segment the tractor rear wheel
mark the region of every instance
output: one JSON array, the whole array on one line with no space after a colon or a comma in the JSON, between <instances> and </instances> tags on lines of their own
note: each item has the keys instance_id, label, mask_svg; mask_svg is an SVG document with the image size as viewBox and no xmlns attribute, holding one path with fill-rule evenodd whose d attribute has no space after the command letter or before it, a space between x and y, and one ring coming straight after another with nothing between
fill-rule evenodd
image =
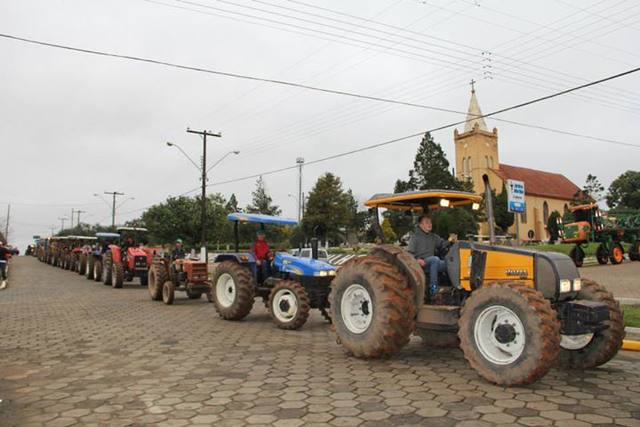
<instances>
[{"instance_id":1,"label":"tractor rear wheel","mask_svg":"<svg viewBox=\"0 0 640 427\"><path fill-rule=\"evenodd\" d=\"M171 305L174 303L175 293L175 285L170 281L166 281L163 286L162 289L162 298L163 302L167 305Z\"/></svg>"},{"instance_id":2,"label":"tractor rear wheel","mask_svg":"<svg viewBox=\"0 0 640 427\"><path fill-rule=\"evenodd\" d=\"M93 280L94 278L95 264L95 259L93 255L89 255L87 261L85 276L88 280Z\"/></svg>"},{"instance_id":3,"label":"tractor rear wheel","mask_svg":"<svg viewBox=\"0 0 640 427\"><path fill-rule=\"evenodd\" d=\"M68 268L71 272L75 272L76 271L77 263L74 255L70 255L69 259Z\"/></svg>"},{"instance_id":4,"label":"tractor rear wheel","mask_svg":"<svg viewBox=\"0 0 640 427\"><path fill-rule=\"evenodd\" d=\"M87 255L85 254L81 254L79 260L78 268L77 271L79 275L85 275L87 267Z\"/></svg>"},{"instance_id":5,"label":"tractor rear wheel","mask_svg":"<svg viewBox=\"0 0 640 427\"><path fill-rule=\"evenodd\" d=\"M104 260L102 268L103 268L103 273L101 277L104 285L110 285L112 280L112 274L113 262L111 252L102 259Z\"/></svg>"},{"instance_id":6,"label":"tractor rear wheel","mask_svg":"<svg viewBox=\"0 0 640 427\"><path fill-rule=\"evenodd\" d=\"M339 271L332 283L329 299L331 309L332 327L340 343L353 355L360 358L380 358L397 352L409 342L410 336L415 330L416 311L413 292L406 277L393 265L377 257L367 256L346 264Z\"/></svg>"},{"instance_id":7,"label":"tractor rear wheel","mask_svg":"<svg viewBox=\"0 0 640 427\"><path fill-rule=\"evenodd\" d=\"M102 281L104 268L102 259L97 259L96 261L95 259L94 270L94 281L98 282Z\"/></svg>"},{"instance_id":8,"label":"tractor rear wheel","mask_svg":"<svg viewBox=\"0 0 640 427\"><path fill-rule=\"evenodd\" d=\"M308 318L310 310L310 303L309 298L305 289L299 282L288 280L283 280L278 282L273 288L270 293L267 306L271 317L276 326L281 329L292 330L298 329L304 325Z\"/></svg>"},{"instance_id":9,"label":"tractor rear wheel","mask_svg":"<svg viewBox=\"0 0 640 427\"><path fill-rule=\"evenodd\" d=\"M165 282L169 280L166 268L161 264L151 266L149 271L148 282L148 288L149 294L152 300L157 301L162 300L163 286Z\"/></svg>"},{"instance_id":10,"label":"tractor rear wheel","mask_svg":"<svg viewBox=\"0 0 640 427\"><path fill-rule=\"evenodd\" d=\"M416 334L421 338L424 345L428 347L443 348L456 348L460 346L460 341L456 332L444 331L429 330L423 329L417 329Z\"/></svg>"},{"instance_id":11,"label":"tractor rear wheel","mask_svg":"<svg viewBox=\"0 0 640 427\"><path fill-rule=\"evenodd\" d=\"M122 288L124 281L124 269L122 263L112 263L112 268L110 269L111 273L111 286L114 288Z\"/></svg>"},{"instance_id":12,"label":"tractor rear wheel","mask_svg":"<svg viewBox=\"0 0 640 427\"><path fill-rule=\"evenodd\" d=\"M629 256L630 260L635 261L639 261L640 259L640 240L636 240L636 241L632 243L629 253Z\"/></svg>"},{"instance_id":13,"label":"tractor rear wheel","mask_svg":"<svg viewBox=\"0 0 640 427\"><path fill-rule=\"evenodd\" d=\"M561 351L560 358L561 364L568 368L575 369L588 369L602 365L612 359L621 348L625 334L623 315L619 304L610 292L595 282L587 279L582 279L582 286L576 299L599 302L603 302L608 306L610 319L603 323L608 327L595 333L573 336L561 335Z\"/></svg>"},{"instance_id":14,"label":"tractor rear wheel","mask_svg":"<svg viewBox=\"0 0 640 427\"><path fill-rule=\"evenodd\" d=\"M251 272L248 268L232 261L224 261L217 266L213 277L213 288L211 292L217 312L224 320L239 320L247 316L253 307L254 301L255 282Z\"/></svg>"},{"instance_id":15,"label":"tractor rear wheel","mask_svg":"<svg viewBox=\"0 0 640 427\"><path fill-rule=\"evenodd\" d=\"M599 244L597 248L596 253L596 257L599 264L603 265L607 264L609 259L608 252L606 248L603 244Z\"/></svg>"},{"instance_id":16,"label":"tractor rear wheel","mask_svg":"<svg viewBox=\"0 0 640 427\"><path fill-rule=\"evenodd\" d=\"M624 258L624 251L622 245L619 243L615 243L612 248L611 253L610 260L612 264L619 264L623 262Z\"/></svg>"},{"instance_id":17,"label":"tractor rear wheel","mask_svg":"<svg viewBox=\"0 0 640 427\"><path fill-rule=\"evenodd\" d=\"M575 265L578 267L582 267L584 260L585 254L582 248L578 246L573 247L571 250L569 255L572 260L573 260Z\"/></svg>"},{"instance_id":18,"label":"tractor rear wheel","mask_svg":"<svg viewBox=\"0 0 640 427\"><path fill-rule=\"evenodd\" d=\"M465 357L470 364L482 377L495 384L509 386L529 384L544 376L554 364L560 351L560 324L557 318L557 314L541 293L520 283L507 281L492 283L473 292L461 309L458 334Z\"/></svg>"}]
</instances>

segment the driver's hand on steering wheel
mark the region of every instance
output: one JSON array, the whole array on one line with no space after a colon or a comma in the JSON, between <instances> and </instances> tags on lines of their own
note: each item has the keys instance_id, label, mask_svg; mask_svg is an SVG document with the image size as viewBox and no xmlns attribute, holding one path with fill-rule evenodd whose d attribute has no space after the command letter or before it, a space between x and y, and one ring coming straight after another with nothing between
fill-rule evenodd
<instances>
[{"instance_id":1,"label":"driver's hand on steering wheel","mask_svg":"<svg viewBox=\"0 0 640 427\"><path fill-rule=\"evenodd\" d=\"M424 259L419 259L421 258L417 259L418 264L423 267L427 264L426 263Z\"/></svg>"}]
</instances>

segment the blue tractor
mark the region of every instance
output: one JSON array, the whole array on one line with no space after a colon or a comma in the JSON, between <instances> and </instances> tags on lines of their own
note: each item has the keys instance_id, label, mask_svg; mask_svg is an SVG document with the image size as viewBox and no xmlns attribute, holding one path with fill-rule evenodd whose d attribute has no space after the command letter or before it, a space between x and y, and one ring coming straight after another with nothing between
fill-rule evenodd
<instances>
[{"instance_id":1,"label":"blue tractor","mask_svg":"<svg viewBox=\"0 0 640 427\"><path fill-rule=\"evenodd\" d=\"M270 253L265 261L259 262L251 252L239 252L239 224L243 222L248 223L258 223L263 231L265 225L296 225L297 221L273 216L258 214L230 213L228 219L234 222L235 252L218 254L213 258L216 265L212 279L213 287L210 295L220 316L226 320L240 320L250 313L256 297L261 297L266 304L272 319L278 328L289 330L299 329L306 321L311 308L319 309L324 317L328 319L328 297L331 282L336 273L333 266L317 259L317 239L312 239L314 256L307 258L296 257L285 252Z\"/></svg>"}]
</instances>

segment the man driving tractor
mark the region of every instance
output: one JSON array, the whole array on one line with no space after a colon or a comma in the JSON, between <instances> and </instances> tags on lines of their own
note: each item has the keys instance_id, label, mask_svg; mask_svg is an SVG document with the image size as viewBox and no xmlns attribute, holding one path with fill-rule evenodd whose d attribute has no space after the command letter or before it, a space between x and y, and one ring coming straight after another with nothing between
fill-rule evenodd
<instances>
[{"instance_id":1,"label":"man driving tractor","mask_svg":"<svg viewBox=\"0 0 640 427\"><path fill-rule=\"evenodd\" d=\"M266 241L266 238L264 230L259 230L257 233L257 237L253 244L252 243L251 252L254 256L256 260L256 265L261 269L259 270L263 273L263 277L269 277L269 255L271 250L269 245Z\"/></svg>"},{"instance_id":2,"label":"man driving tractor","mask_svg":"<svg viewBox=\"0 0 640 427\"><path fill-rule=\"evenodd\" d=\"M432 232L433 225L430 217L424 214L419 217L415 230L410 239L407 251L415 257L419 265L423 268L425 275L429 280L429 295L432 299L438 290L438 274L445 271L446 267L446 262L437 255L446 248L448 242L436 234Z\"/></svg>"},{"instance_id":3,"label":"man driving tractor","mask_svg":"<svg viewBox=\"0 0 640 427\"><path fill-rule=\"evenodd\" d=\"M171 253L171 260L182 259L186 257L185 249L184 251L183 243L181 239L176 239L175 243L175 247Z\"/></svg>"}]
</instances>

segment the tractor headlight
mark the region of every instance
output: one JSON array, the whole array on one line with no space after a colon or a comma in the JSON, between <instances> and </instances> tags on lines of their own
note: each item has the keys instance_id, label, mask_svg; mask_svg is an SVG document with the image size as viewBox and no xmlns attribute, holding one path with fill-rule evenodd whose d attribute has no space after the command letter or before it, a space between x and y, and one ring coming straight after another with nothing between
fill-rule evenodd
<instances>
[{"instance_id":1,"label":"tractor headlight","mask_svg":"<svg viewBox=\"0 0 640 427\"><path fill-rule=\"evenodd\" d=\"M576 292L581 290L581 284L582 286L581 278L575 278L573 282L573 291L577 291Z\"/></svg>"},{"instance_id":2,"label":"tractor headlight","mask_svg":"<svg viewBox=\"0 0 640 427\"><path fill-rule=\"evenodd\" d=\"M563 293L571 292L572 288L572 285L571 280L565 279L561 280L560 281L560 292Z\"/></svg>"},{"instance_id":3,"label":"tractor headlight","mask_svg":"<svg viewBox=\"0 0 640 427\"><path fill-rule=\"evenodd\" d=\"M480 204L478 203L473 203L472 206L472 210L476 211L480 209Z\"/></svg>"},{"instance_id":4,"label":"tractor headlight","mask_svg":"<svg viewBox=\"0 0 640 427\"><path fill-rule=\"evenodd\" d=\"M335 270L331 270L327 272L329 276L334 276L336 275L336 271Z\"/></svg>"},{"instance_id":5,"label":"tractor headlight","mask_svg":"<svg viewBox=\"0 0 640 427\"><path fill-rule=\"evenodd\" d=\"M443 207L449 207L450 203L448 199L441 199L440 202L440 206Z\"/></svg>"},{"instance_id":6,"label":"tractor headlight","mask_svg":"<svg viewBox=\"0 0 640 427\"><path fill-rule=\"evenodd\" d=\"M319 271L314 273L314 276L319 277L323 277L327 276L327 271Z\"/></svg>"}]
</instances>

